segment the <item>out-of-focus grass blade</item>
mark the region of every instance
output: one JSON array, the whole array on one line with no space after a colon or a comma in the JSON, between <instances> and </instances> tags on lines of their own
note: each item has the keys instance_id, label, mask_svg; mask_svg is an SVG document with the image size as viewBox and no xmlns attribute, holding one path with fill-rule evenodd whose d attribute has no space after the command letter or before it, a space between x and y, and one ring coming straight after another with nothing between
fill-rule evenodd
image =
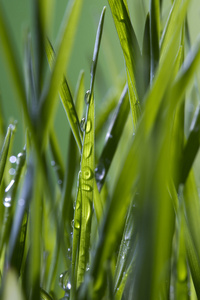
<instances>
[{"instance_id":1,"label":"out-of-focus grass blade","mask_svg":"<svg viewBox=\"0 0 200 300\"><path fill-rule=\"evenodd\" d=\"M40 288L40 299L43 300L53 300L53 299L44 289Z\"/></svg>"},{"instance_id":2,"label":"out-of-focus grass blade","mask_svg":"<svg viewBox=\"0 0 200 300\"><path fill-rule=\"evenodd\" d=\"M15 130L15 126L11 124L10 124L7 130L7 131L2 148L0 154L0 185L3 177L3 176L6 163L8 154L11 141L12 135L13 137L13 133Z\"/></svg>"},{"instance_id":3,"label":"out-of-focus grass blade","mask_svg":"<svg viewBox=\"0 0 200 300\"><path fill-rule=\"evenodd\" d=\"M85 89L84 84L84 80L85 74L83 70L81 70L79 76L78 81L76 87L74 98L74 101L76 109L77 115L80 121L83 112L84 102ZM81 136L82 138L82 133Z\"/></svg>"},{"instance_id":4,"label":"out-of-focus grass blade","mask_svg":"<svg viewBox=\"0 0 200 300\"><path fill-rule=\"evenodd\" d=\"M71 128L75 139L80 151L81 151L82 143L82 132L81 132L79 120L72 97L71 92L69 86L65 77L64 77L61 85L59 90L61 101L67 115L69 122ZM53 48L49 41L47 41L46 46L46 50L47 56L50 66L52 66L53 65L54 57L55 56Z\"/></svg>"},{"instance_id":5,"label":"out-of-focus grass blade","mask_svg":"<svg viewBox=\"0 0 200 300\"><path fill-rule=\"evenodd\" d=\"M187 12L187 8L190 0L186 0L179 9L176 15L177 21L173 34L166 50L161 57L160 61L153 83L152 87L149 92L146 96L144 117L147 134L151 129L155 122L156 117L164 94L165 93L173 73L173 68L166 68L167 64L173 66L176 55L179 47L178 38L181 32L181 28L184 22L185 17ZM181 96L182 100L184 92ZM182 92L182 87L181 90Z\"/></svg>"},{"instance_id":6,"label":"out-of-focus grass blade","mask_svg":"<svg viewBox=\"0 0 200 300\"><path fill-rule=\"evenodd\" d=\"M20 288L19 282L17 276L17 275L14 270L10 269L9 269L6 275L4 289L3 291L2 300L8 300L12 299L19 300L24 300L24 297L22 292Z\"/></svg>"},{"instance_id":7,"label":"out-of-focus grass blade","mask_svg":"<svg viewBox=\"0 0 200 300\"><path fill-rule=\"evenodd\" d=\"M100 192L103 185L110 166L116 150L128 116L129 110L128 86L126 85L122 93L121 98L118 105L117 110L112 120L111 121L110 127L106 135L106 139L104 147L101 155L99 159L97 167L95 170L95 176L99 192Z\"/></svg>"},{"instance_id":8,"label":"out-of-focus grass blade","mask_svg":"<svg viewBox=\"0 0 200 300\"><path fill-rule=\"evenodd\" d=\"M59 38L59 44L56 57L53 66L51 76L49 81L47 94L45 96L42 106L42 112L41 110L43 120L43 124L44 128L43 129L44 137L46 136L47 132L52 121L53 113L54 115L56 101L60 86L62 82L63 76L66 70L71 52L75 36L75 34L78 22L83 1L81 0L71 0L68 5L65 18L64 19L65 23L62 27L61 35L60 33Z\"/></svg>"},{"instance_id":9,"label":"out-of-focus grass blade","mask_svg":"<svg viewBox=\"0 0 200 300\"><path fill-rule=\"evenodd\" d=\"M144 89L146 92L148 88L150 83L150 68L151 64L150 61L151 57L150 50L150 17L148 12L146 19L144 33L143 40L142 57L143 64L144 80Z\"/></svg>"},{"instance_id":10,"label":"out-of-focus grass blade","mask_svg":"<svg viewBox=\"0 0 200 300\"><path fill-rule=\"evenodd\" d=\"M14 177L11 181L6 189L5 188L5 193L3 203L5 207L4 218L4 222L2 227L1 236L0 249L0 253L2 252L2 248L5 242L7 242L10 236L11 225L13 220L13 208L17 190L19 183L20 178L22 173L26 158L26 152L24 148L23 152L19 153L17 159L18 159L17 164L17 166Z\"/></svg>"},{"instance_id":11,"label":"out-of-focus grass blade","mask_svg":"<svg viewBox=\"0 0 200 300\"><path fill-rule=\"evenodd\" d=\"M62 187L63 183L64 175L64 169L62 157L60 151L60 149L58 143L57 138L55 134L54 130L51 130L50 135L50 147L53 159L51 162L51 164L55 171L56 172L59 186Z\"/></svg>"},{"instance_id":12,"label":"out-of-focus grass blade","mask_svg":"<svg viewBox=\"0 0 200 300\"><path fill-rule=\"evenodd\" d=\"M160 41L160 46L161 52L162 52L167 49L168 45L168 44L170 41L174 31L175 26L176 28L177 16L178 11L180 8L182 0L175 0L172 5L167 21L162 34Z\"/></svg>"},{"instance_id":13,"label":"out-of-focus grass blade","mask_svg":"<svg viewBox=\"0 0 200 300\"><path fill-rule=\"evenodd\" d=\"M159 61L159 52L160 30L160 5L159 0L150 0L150 43L151 57L150 77L151 83L154 77Z\"/></svg>"},{"instance_id":14,"label":"out-of-focus grass blade","mask_svg":"<svg viewBox=\"0 0 200 300\"><path fill-rule=\"evenodd\" d=\"M123 52L125 59L127 71L127 76L129 87L129 93L131 97L130 100L130 104L132 112L134 124L135 125L140 114L139 99L140 101L143 95L142 89L143 91L143 84L141 83L140 68L141 59L141 55L137 39L131 23L128 11L128 7L125 0L121 1L108 0L117 31L120 42Z\"/></svg>"}]
</instances>

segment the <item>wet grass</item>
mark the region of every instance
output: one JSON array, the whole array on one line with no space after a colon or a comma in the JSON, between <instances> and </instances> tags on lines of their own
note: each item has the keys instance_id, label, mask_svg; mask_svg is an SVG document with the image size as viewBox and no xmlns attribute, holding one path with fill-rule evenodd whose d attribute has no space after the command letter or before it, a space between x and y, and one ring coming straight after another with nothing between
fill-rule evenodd
<instances>
[{"instance_id":1,"label":"wet grass","mask_svg":"<svg viewBox=\"0 0 200 300\"><path fill-rule=\"evenodd\" d=\"M90 82L89 90L84 87L84 71L80 70L75 93L71 91L68 79L64 75L69 62L83 1L71 0L67 6L56 46L45 36L48 31L48 2L33 1L34 32L27 34L24 56L25 62L25 81L23 76L24 64L21 65L4 13L2 4L0 4L0 37L5 61L18 102L23 111L25 126L24 135L25 145L16 157L13 145L17 128L15 121L5 128L6 121L1 109L0 120L1 150L0 155L0 295L2 300L15 299L66 299L74 300L99 299L136 299L140 300L155 299L200 299L200 244L199 239L200 217L200 205L197 180L198 158L200 126L199 93L200 85L197 74L200 64L200 38L191 46L187 14L191 0L167 1L171 9L166 8L164 1L150 0L144 29L142 47L139 45L126 1L108 1L124 58L125 78L121 78L116 85L111 87L99 110L95 112L96 103L95 96L98 61L107 8L102 7L91 63ZM59 94L70 130L65 164L54 126L55 112ZM195 113L192 117L187 107L197 99L195 106ZM99 142L105 136L104 144L100 146ZM105 129L104 124L109 122L109 128ZM168 14L165 22L161 17ZM61 135L66 138L64 130Z\"/></svg>"}]
</instances>

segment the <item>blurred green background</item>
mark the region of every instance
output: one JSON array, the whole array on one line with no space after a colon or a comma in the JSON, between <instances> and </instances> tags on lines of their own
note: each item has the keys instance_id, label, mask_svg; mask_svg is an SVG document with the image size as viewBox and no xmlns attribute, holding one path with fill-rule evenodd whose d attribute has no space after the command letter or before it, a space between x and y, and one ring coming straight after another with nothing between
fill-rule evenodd
<instances>
[{"instance_id":1,"label":"blurred green background","mask_svg":"<svg viewBox=\"0 0 200 300\"><path fill-rule=\"evenodd\" d=\"M85 89L89 89L90 69L96 32L101 11L104 5L107 5L106 17L100 54L97 72L97 77L95 89L96 109L96 114L98 114L98 110L102 105L103 100L109 88L117 84L119 76L125 76L123 57L107 1L103 0L84 0L82 12L71 58L67 73L67 77L73 96L80 69L85 70ZM19 52L20 64L23 69L23 56L25 40L28 31L31 31L32 18L31 5L31 0L2 0L7 18L13 37L13 47ZM6 117L7 126L10 120L14 119L18 120L18 128L15 140L15 147L16 153L20 151L24 144L23 121L23 117L17 104L16 96L10 87L12 86L3 61L2 51L0 46L0 90L3 106L3 112ZM149 3L149 0L133 0L128 1L135 31L141 47L145 18ZM58 0L54 2L53 17L49 34L50 39L55 46L56 44L56 39L59 28L68 3L68 0ZM67 139L69 128L65 114L59 101L55 122L56 130L60 142L63 155L66 153ZM190 32L192 39L194 43L198 33L200 22L200 5L198 0L192 0L188 14ZM165 0L163 3L163 21L164 23L170 4L171 0Z\"/></svg>"}]
</instances>

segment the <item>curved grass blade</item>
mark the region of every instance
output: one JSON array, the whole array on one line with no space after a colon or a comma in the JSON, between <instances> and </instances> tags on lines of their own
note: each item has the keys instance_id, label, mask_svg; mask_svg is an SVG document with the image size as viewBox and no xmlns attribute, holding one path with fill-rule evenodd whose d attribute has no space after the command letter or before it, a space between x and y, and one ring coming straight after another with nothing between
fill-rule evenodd
<instances>
[{"instance_id":1,"label":"curved grass blade","mask_svg":"<svg viewBox=\"0 0 200 300\"><path fill-rule=\"evenodd\" d=\"M46 94L42 104L41 112L43 120L43 127L44 125L43 132L45 137L50 126L55 108L56 100L63 77L68 63L74 40L77 26L83 1L81 0L71 0L67 8L66 15L64 18L65 24L63 24L62 31L59 37L59 44L56 57L53 66L51 76L49 81L47 94Z\"/></svg>"},{"instance_id":2,"label":"curved grass blade","mask_svg":"<svg viewBox=\"0 0 200 300\"><path fill-rule=\"evenodd\" d=\"M131 97L130 100L130 104L132 112L134 125L137 123L138 116L140 115L139 100L141 100L143 95L143 85L141 82L140 69L141 55L137 39L131 23L128 11L128 7L125 0L121 1L108 0L114 21L115 25L123 52L126 64L127 72L127 76L129 87L129 93Z\"/></svg>"},{"instance_id":3,"label":"curved grass blade","mask_svg":"<svg viewBox=\"0 0 200 300\"><path fill-rule=\"evenodd\" d=\"M150 3L150 46L151 54L150 75L150 79L151 83L154 77L159 61L159 56L160 56L159 52L160 30L160 4L159 0L151 0Z\"/></svg>"},{"instance_id":4,"label":"curved grass blade","mask_svg":"<svg viewBox=\"0 0 200 300\"><path fill-rule=\"evenodd\" d=\"M44 289L40 288L40 299L43 300L53 300L53 299Z\"/></svg>"},{"instance_id":5,"label":"curved grass blade","mask_svg":"<svg viewBox=\"0 0 200 300\"><path fill-rule=\"evenodd\" d=\"M69 86L65 77L64 77L61 85L59 90L60 96L61 101L64 109L67 115L71 129L77 144L79 148L79 151L81 151L82 143L82 133L80 127L79 119L77 115L76 109L74 104ZM52 66L54 61L55 54L52 46L50 42L48 41L47 40L46 46L46 50L47 56L50 66Z\"/></svg>"},{"instance_id":6,"label":"curved grass blade","mask_svg":"<svg viewBox=\"0 0 200 300\"><path fill-rule=\"evenodd\" d=\"M106 176L107 174L116 150L119 141L121 136L127 119L129 111L128 85L126 85L123 91L118 105L117 110L111 122L110 127L106 135L106 141L103 150L99 159L98 164L95 170L95 176L99 192L100 192L105 181Z\"/></svg>"},{"instance_id":7,"label":"curved grass blade","mask_svg":"<svg viewBox=\"0 0 200 300\"><path fill-rule=\"evenodd\" d=\"M8 127L7 131L2 148L0 154L0 185L2 180L5 168L6 163L9 150L11 142L11 139L15 130L15 126L11 124Z\"/></svg>"}]
</instances>

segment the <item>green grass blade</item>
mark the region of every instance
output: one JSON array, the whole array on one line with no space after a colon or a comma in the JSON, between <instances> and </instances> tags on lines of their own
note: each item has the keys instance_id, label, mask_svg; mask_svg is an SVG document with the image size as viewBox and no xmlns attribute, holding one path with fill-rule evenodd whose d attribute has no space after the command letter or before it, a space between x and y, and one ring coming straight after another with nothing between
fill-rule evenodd
<instances>
[{"instance_id":1,"label":"green grass blade","mask_svg":"<svg viewBox=\"0 0 200 300\"><path fill-rule=\"evenodd\" d=\"M134 125L137 123L138 117L140 115L139 100L141 100L143 93L142 94L143 85L141 84L140 67L141 54L135 33L132 26L129 15L128 10L127 4L125 0L121 1L108 0L109 3L117 32L123 52L126 64L128 84L129 84L130 104L132 112Z\"/></svg>"},{"instance_id":2,"label":"green grass blade","mask_svg":"<svg viewBox=\"0 0 200 300\"><path fill-rule=\"evenodd\" d=\"M143 63L144 81L144 89L146 92L148 88L150 83L150 68L151 64L150 62L151 58L150 49L150 17L148 13L147 15L145 25L143 40L142 57Z\"/></svg>"},{"instance_id":3,"label":"green grass blade","mask_svg":"<svg viewBox=\"0 0 200 300\"><path fill-rule=\"evenodd\" d=\"M122 93L116 112L111 122L110 126L106 135L106 139L105 144L98 162L97 168L95 170L95 176L97 184L98 189L100 192L105 181L106 177L107 174L116 150L117 148L118 143L122 134L129 112L128 89L127 85L126 85Z\"/></svg>"},{"instance_id":4,"label":"green grass blade","mask_svg":"<svg viewBox=\"0 0 200 300\"><path fill-rule=\"evenodd\" d=\"M155 75L155 74L159 61L159 56L160 56L159 52L160 30L160 4L159 0L150 0L150 42L151 58L150 77L151 83L153 79Z\"/></svg>"},{"instance_id":5,"label":"green grass blade","mask_svg":"<svg viewBox=\"0 0 200 300\"><path fill-rule=\"evenodd\" d=\"M60 86L62 82L63 76L66 70L67 65L68 65L76 31L82 5L83 0L71 0L67 8L66 15L64 18L65 24L63 24L62 30L59 36L59 43L56 57L53 66L51 76L49 81L47 94L45 96L42 106L42 116L44 123L43 122L44 128L44 136L46 136L47 132L52 121L53 113L54 115L56 101Z\"/></svg>"},{"instance_id":6,"label":"green grass blade","mask_svg":"<svg viewBox=\"0 0 200 300\"><path fill-rule=\"evenodd\" d=\"M83 150L82 154L81 163L81 168L80 183L82 202L81 225L80 242L79 255L77 275L77 287L83 282L84 275L86 270L86 267L89 261L89 253L88 251L90 247L90 235L92 215L93 192L94 188L94 99L92 94L90 102L87 108L86 119L86 126L84 134Z\"/></svg>"},{"instance_id":7,"label":"green grass blade","mask_svg":"<svg viewBox=\"0 0 200 300\"><path fill-rule=\"evenodd\" d=\"M75 92L74 99L77 115L79 119L80 120L82 116L83 112L84 103L83 98L84 100L85 91L84 82L85 74L83 70L81 70L79 76L77 83ZM80 133L81 135L82 138L82 133Z\"/></svg>"},{"instance_id":8,"label":"green grass blade","mask_svg":"<svg viewBox=\"0 0 200 300\"><path fill-rule=\"evenodd\" d=\"M0 154L0 184L1 184L5 168L8 154L10 146L12 136L15 129L14 125L10 124L7 130L7 131L2 148Z\"/></svg>"},{"instance_id":9,"label":"green grass blade","mask_svg":"<svg viewBox=\"0 0 200 300\"><path fill-rule=\"evenodd\" d=\"M61 85L59 90L61 102L68 118L70 126L72 130L74 137L79 148L79 151L81 151L82 143L82 133L80 127L79 118L78 118L74 103L70 89L68 84L66 78L64 78ZM54 61L55 56L53 48L49 41L47 41L46 46L46 50L47 56L50 66L52 66Z\"/></svg>"}]
</instances>

